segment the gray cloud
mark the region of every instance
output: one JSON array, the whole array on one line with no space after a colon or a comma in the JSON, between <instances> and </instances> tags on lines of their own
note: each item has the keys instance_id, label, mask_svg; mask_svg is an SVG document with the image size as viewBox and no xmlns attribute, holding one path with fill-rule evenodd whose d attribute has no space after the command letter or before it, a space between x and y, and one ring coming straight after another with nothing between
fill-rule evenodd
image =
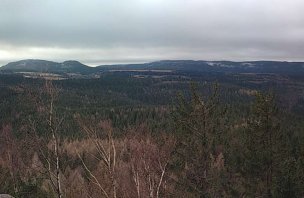
<instances>
[{"instance_id":1,"label":"gray cloud","mask_svg":"<svg viewBox=\"0 0 304 198\"><path fill-rule=\"evenodd\" d=\"M164 59L246 60L263 59L286 60L303 60L304 40L304 15L302 11L304 0L173 0L43 0L0 0L0 63L27 58L39 58L58 61L69 59L74 59L94 65L104 63L127 62L141 62Z\"/></svg>"}]
</instances>

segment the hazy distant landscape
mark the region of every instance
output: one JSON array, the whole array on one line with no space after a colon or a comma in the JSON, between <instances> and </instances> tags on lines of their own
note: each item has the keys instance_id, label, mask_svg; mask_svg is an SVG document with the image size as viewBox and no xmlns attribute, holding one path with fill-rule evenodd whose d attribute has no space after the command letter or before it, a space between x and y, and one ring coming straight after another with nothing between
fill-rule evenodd
<instances>
[{"instance_id":1,"label":"hazy distant landscape","mask_svg":"<svg viewBox=\"0 0 304 198\"><path fill-rule=\"evenodd\" d=\"M60 83L70 82L73 78L75 83L79 79L88 79L90 83L99 83L106 79L111 78L116 79L123 82L129 80L136 82L151 82L151 86L156 86L164 85L174 87L174 93L167 97L165 92L172 90L164 90L164 98L169 97L175 97L178 91L178 87L182 87L194 81L204 84L217 82L225 88L233 90L232 92L242 92L243 95L253 95L248 93L253 93L259 91L270 91L275 92L280 100L282 100L282 105L299 113L302 112L304 96L304 63L300 62L256 61L243 62L221 61L211 61L171 60L139 64L111 65L92 67L85 65L77 61L67 61L60 63L42 60L20 60L22 61L12 62L0 68L1 75L9 74L26 78L34 78L52 80L65 80Z\"/></svg>"}]
</instances>

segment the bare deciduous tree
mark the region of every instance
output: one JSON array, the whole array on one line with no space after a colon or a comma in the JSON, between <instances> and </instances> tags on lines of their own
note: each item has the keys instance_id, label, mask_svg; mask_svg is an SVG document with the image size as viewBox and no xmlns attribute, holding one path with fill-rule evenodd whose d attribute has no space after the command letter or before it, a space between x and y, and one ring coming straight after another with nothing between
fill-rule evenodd
<instances>
[{"instance_id":1,"label":"bare deciduous tree","mask_svg":"<svg viewBox=\"0 0 304 198\"><path fill-rule=\"evenodd\" d=\"M55 108L55 104L58 96L58 88L55 87L51 81L46 80L44 87L41 91L40 96L33 98L34 102L36 102L37 107L37 111L41 114L43 119L46 123L46 137L50 138L40 138L37 131L38 125L37 121L30 119L29 122L32 131L33 137L39 151L39 154L42 158L43 164L42 162L43 167L36 167L35 169L40 171L40 174L44 175L48 178L55 193L58 198L60 198L63 196L62 191L62 183L60 174L61 170L60 163L60 147L59 149L60 142L59 131L63 122L64 117L59 118Z\"/></svg>"},{"instance_id":2,"label":"bare deciduous tree","mask_svg":"<svg viewBox=\"0 0 304 198\"><path fill-rule=\"evenodd\" d=\"M124 185L123 194L127 194L129 192L128 197L145 197L156 198L163 197L166 193L166 189L168 181L168 165L175 141L172 137L167 137L159 138L163 140L163 144L160 143L160 141L155 139L149 135L145 135L139 132L136 132L137 135L133 135L126 137L126 146L127 144L126 152L130 158L126 162L125 166L121 167L122 172L130 170L130 175L124 174L119 175L126 175L130 177L129 180L130 181L129 185ZM128 181L128 178L124 179L119 179L124 182ZM133 191L133 194L129 193Z\"/></svg>"},{"instance_id":3,"label":"bare deciduous tree","mask_svg":"<svg viewBox=\"0 0 304 198\"><path fill-rule=\"evenodd\" d=\"M63 117L62 119L56 121L54 109L54 103L58 93L58 90L53 86L52 81L46 81L45 88L49 98L48 117L48 121L47 119L49 129L51 133L53 144L53 148L55 156L55 160L56 166L55 165L56 178L55 183L57 196L60 198L62 197L62 193L60 175L60 166L59 147L59 140L58 131L63 121Z\"/></svg>"},{"instance_id":4,"label":"bare deciduous tree","mask_svg":"<svg viewBox=\"0 0 304 198\"><path fill-rule=\"evenodd\" d=\"M116 159L117 161L116 148L115 143L113 137L113 129L109 121L102 121L95 125L91 123L89 124L82 120L78 116L78 122L88 138L96 148L97 154L90 153L93 157L103 164L108 175L111 187L110 188L110 192L105 185L100 182L98 178L94 173L88 166L84 160L78 152L79 159L80 158L85 169L88 172L90 180L100 189L105 197L110 197L117 198L117 192L116 169Z\"/></svg>"}]
</instances>

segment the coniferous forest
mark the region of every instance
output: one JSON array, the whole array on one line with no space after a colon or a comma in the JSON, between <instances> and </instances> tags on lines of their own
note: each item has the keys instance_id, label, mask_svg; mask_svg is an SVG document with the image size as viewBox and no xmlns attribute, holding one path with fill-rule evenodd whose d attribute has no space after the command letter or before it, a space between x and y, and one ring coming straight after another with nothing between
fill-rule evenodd
<instances>
[{"instance_id":1,"label":"coniferous forest","mask_svg":"<svg viewBox=\"0 0 304 198\"><path fill-rule=\"evenodd\" d=\"M297 76L290 76L282 80L281 76L264 74L248 75L227 75L215 73L210 74L160 75L150 74L140 75L135 72L115 72L103 73L99 78L48 80L41 78L27 78L18 74L0 74L0 193L10 194L15 197L80 197L114 197L139 197L267 197L304 197L304 119L303 80Z\"/></svg>"}]
</instances>

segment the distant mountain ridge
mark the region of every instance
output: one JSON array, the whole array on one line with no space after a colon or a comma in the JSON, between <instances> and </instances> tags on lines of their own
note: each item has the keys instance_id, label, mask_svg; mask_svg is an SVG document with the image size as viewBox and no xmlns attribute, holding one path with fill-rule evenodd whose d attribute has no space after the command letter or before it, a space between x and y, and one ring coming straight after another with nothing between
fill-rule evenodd
<instances>
[{"instance_id":1,"label":"distant mountain ridge","mask_svg":"<svg viewBox=\"0 0 304 198\"><path fill-rule=\"evenodd\" d=\"M140 69L147 70L171 70L185 72L220 72L243 73L276 73L299 74L304 75L304 62L291 62L269 61L246 61L242 62L224 61L205 61L183 60L167 60L163 61L159 61L149 63L139 64L117 65L103 66L102 69L115 70L136 70Z\"/></svg>"},{"instance_id":2,"label":"distant mountain ridge","mask_svg":"<svg viewBox=\"0 0 304 198\"><path fill-rule=\"evenodd\" d=\"M34 59L28 59L26 60L22 60L14 62L11 62L6 65L2 67L0 67L0 70L4 71L2 70L17 72L37 72L56 73L90 73L92 69L88 66L81 63L77 61L65 61L61 63L50 61Z\"/></svg>"},{"instance_id":3,"label":"distant mountain ridge","mask_svg":"<svg viewBox=\"0 0 304 198\"><path fill-rule=\"evenodd\" d=\"M191 60L166 60L140 64L110 65L103 65L95 67L91 67L74 60L67 61L60 63L51 61L32 59L28 59L9 63L6 65L0 68L1 71L24 72L37 72L60 73L68 73L91 74L98 72L113 71L144 70L170 70L178 72L219 72L242 73L274 73L287 74L304 75L304 62L294 62L272 61L246 61L242 62L226 61L207 61L201 60L197 61Z\"/></svg>"}]
</instances>

